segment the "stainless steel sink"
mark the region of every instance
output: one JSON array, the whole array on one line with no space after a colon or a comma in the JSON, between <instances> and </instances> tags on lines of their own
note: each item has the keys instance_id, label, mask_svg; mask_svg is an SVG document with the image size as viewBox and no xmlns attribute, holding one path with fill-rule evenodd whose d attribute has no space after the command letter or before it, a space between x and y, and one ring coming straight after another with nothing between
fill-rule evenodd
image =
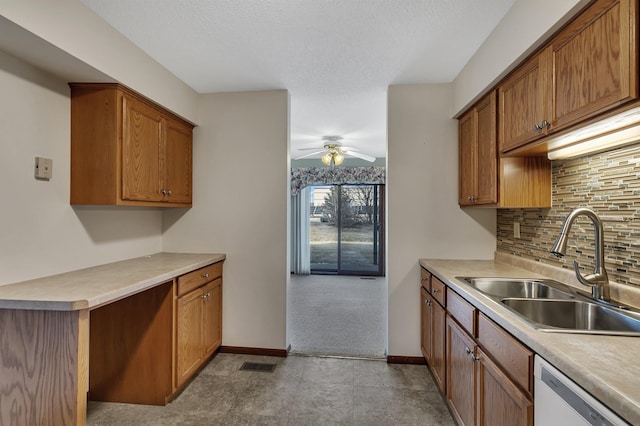
<instances>
[{"instance_id":1,"label":"stainless steel sink","mask_svg":"<svg viewBox=\"0 0 640 426\"><path fill-rule=\"evenodd\" d=\"M588 300L554 300L507 298L500 300L503 304L541 330L555 332L573 332L595 334L614 334L640 336L640 314L609 308Z\"/></svg>"},{"instance_id":2,"label":"stainless steel sink","mask_svg":"<svg viewBox=\"0 0 640 426\"><path fill-rule=\"evenodd\" d=\"M500 298L516 298L539 299L571 299L575 298L569 287L561 283L549 280L522 279L504 278L486 278L464 277L457 277L478 290L488 295Z\"/></svg>"}]
</instances>

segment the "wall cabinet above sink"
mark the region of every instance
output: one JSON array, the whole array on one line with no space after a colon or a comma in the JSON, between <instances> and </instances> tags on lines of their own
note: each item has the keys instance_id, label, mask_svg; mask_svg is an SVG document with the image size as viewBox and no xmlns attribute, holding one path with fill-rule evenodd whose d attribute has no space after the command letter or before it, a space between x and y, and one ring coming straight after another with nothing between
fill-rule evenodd
<instances>
[{"instance_id":1,"label":"wall cabinet above sink","mask_svg":"<svg viewBox=\"0 0 640 426\"><path fill-rule=\"evenodd\" d=\"M79 84L71 83L71 205L123 205L169 207L192 207L192 125L130 90L118 84Z\"/></svg>"},{"instance_id":2,"label":"wall cabinet above sink","mask_svg":"<svg viewBox=\"0 0 640 426\"><path fill-rule=\"evenodd\" d=\"M511 155L540 155L546 153L547 147L544 141L546 136L562 132L587 120L616 109L638 98L638 23L637 0L597 0L550 40L543 49L521 65L498 86L499 106L499 151Z\"/></svg>"}]
</instances>

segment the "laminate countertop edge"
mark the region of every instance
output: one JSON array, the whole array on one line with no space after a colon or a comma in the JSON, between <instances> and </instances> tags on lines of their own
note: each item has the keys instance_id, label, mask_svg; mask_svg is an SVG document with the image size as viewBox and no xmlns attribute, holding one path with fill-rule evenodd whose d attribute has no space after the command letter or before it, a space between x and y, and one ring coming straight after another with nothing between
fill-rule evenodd
<instances>
[{"instance_id":1,"label":"laminate countertop edge","mask_svg":"<svg viewBox=\"0 0 640 426\"><path fill-rule=\"evenodd\" d=\"M454 260L420 259L419 264L433 274L494 321L560 370L631 424L640 424L640 364L636 359L640 349L640 337L615 336L568 333L552 333L539 331L497 301L485 295L456 277L474 276L481 277L548 278L544 275L506 263L490 260Z\"/></svg>"},{"instance_id":2,"label":"laminate countertop edge","mask_svg":"<svg viewBox=\"0 0 640 426\"><path fill-rule=\"evenodd\" d=\"M154 254L96 266L16 283L0 286L0 309L29 310L66 311L93 309L154 287L169 281L174 278L205 266L225 260L226 254L161 253Z\"/></svg>"}]
</instances>

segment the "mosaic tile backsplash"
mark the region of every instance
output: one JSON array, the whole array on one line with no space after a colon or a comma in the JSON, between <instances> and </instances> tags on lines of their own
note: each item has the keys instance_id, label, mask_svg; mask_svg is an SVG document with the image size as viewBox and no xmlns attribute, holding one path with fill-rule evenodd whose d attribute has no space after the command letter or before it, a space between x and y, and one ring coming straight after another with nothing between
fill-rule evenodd
<instances>
[{"instance_id":1,"label":"mosaic tile backsplash","mask_svg":"<svg viewBox=\"0 0 640 426\"><path fill-rule=\"evenodd\" d=\"M604 222L605 265L611 281L640 286L640 271L638 263L640 256L640 143L611 151L574 159L553 161L552 166L552 209L506 209L497 211L497 250L552 265L573 269L573 260L578 260L584 274L593 272L594 253L593 226L588 218L581 217L574 223L569 236L567 252L563 259L556 259L549 251L559 234L564 218L576 207L589 207L595 210ZM514 222L521 222L521 238L514 239Z\"/></svg>"}]
</instances>

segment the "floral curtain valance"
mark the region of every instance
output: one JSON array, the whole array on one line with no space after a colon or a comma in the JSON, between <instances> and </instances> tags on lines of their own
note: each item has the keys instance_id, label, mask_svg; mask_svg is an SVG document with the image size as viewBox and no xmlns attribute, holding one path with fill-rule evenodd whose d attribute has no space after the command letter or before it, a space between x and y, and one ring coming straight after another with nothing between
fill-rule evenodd
<instances>
[{"instance_id":1,"label":"floral curtain valance","mask_svg":"<svg viewBox=\"0 0 640 426\"><path fill-rule=\"evenodd\" d=\"M354 167L350 168L328 167L321 167L299 168L291 170L291 195L295 196L304 188L308 186L318 185L341 184L385 184L385 167L371 166L369 167Z\"/></svg>"}]
</instances>

